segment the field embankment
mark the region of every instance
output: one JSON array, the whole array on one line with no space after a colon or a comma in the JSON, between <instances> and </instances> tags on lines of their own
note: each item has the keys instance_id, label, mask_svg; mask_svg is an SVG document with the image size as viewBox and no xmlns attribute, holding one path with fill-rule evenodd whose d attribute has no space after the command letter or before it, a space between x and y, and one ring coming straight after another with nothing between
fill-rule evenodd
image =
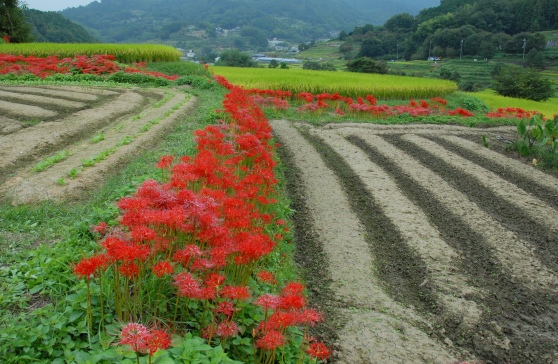
<instances>
[{"instance_id":1,"label":"field embankment","mask_svg":"<svg viewBox=\"0 0 558 364\"><path fill-rule=\"evenodd\" d=\"M552 363L558 360L558 338L556 327L558 316L558 259L557 239L558 225L554 218L558 209L558 179L480 146L480 133L492 138L513 133L513 128L476 129L447 126L392 126L341 124L317 128L276 120L273 124L276 137L283 146L284 159L300 186L291 188L297 214L296 218L301 261L308 272L320 272L319 277L310 277L310 289L338 325L329 332L337 335L338 363L449 363L464 359L496 363Z\"/></svg>"}]
</instances>

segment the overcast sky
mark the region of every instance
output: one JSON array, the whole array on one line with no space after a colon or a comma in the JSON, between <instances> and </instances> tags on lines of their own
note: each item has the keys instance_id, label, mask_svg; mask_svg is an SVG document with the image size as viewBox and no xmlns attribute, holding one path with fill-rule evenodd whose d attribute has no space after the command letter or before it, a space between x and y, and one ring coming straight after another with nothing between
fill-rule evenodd
<instances>
[{"instance_id":1,"label":"overcast sky","mask_svg":"<svg viewBox=\"0 0 558 364\"><path fill-rule=\"evenodd\" d=\"M30 9L34 9L44 11L57 11L65 9L69 7L77 7L81 5L87 5L95 0L22 0L27 4Z\"/></svg>"}]
</instances>

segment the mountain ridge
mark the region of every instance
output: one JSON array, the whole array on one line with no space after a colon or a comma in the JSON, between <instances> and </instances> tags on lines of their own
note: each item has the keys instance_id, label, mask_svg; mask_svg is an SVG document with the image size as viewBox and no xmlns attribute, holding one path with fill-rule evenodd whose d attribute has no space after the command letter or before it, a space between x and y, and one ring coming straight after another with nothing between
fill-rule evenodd
<instances>
[{"instance_id":1,"label":"mountain ridge","mask_svg":"<svg viewBox=\"0 0 558 364\"><path fill-rule=\"evenodd\" d=\"M100 2L94 2L88 5L63 10L60 14L92 31L100 41L120 42L141 41L156 38L168 30L177 29L181 26L198 25L202 24L229 29L237 27L254 27L263 32L266 37L289 39L295 41L323 37L330 31L350 30L356 25L370 23L378 25L382 24L393 15L404 12L415 14L423 8L437 5L439 0L417 0L409 4L399 0L284 0L280 2L273 0L209 0L202 2L191 0L104 0Z\"/></svg>"}]
</instances>

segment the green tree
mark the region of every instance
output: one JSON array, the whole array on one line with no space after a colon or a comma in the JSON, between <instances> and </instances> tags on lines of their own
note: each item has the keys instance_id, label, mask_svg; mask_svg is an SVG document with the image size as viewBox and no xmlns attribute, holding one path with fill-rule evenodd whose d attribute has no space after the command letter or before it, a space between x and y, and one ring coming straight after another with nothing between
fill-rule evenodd
<instances>
[{"instance_id":1,"label":"green tree","mask_svg":"<svg viewBox=\"0 0 558 364\"><path fill-rule=\"evenodd\" d=\"M10 42L17 43L28 42L32 41L31 36L31 27L26 22L22 10L20 2L17 0L0 0L0 36L9 36Z\"/></svg>"},{"instance_id":2,"label":"green tree","mask_svg":"<svg viewBox=\"0 0 558 364\"><path fill-rule=\"evenodd\" d=\"M258 67L257 63L247 54L243 53L236 49L228 50L221 53L220 58L215 64L218 66L243 67Z\"/></svg>"},{"instance_id":3,"label":"green tree","mask_svg":"<svg viewBox=\"0 0 558 364\"><path fill-rule=\"evenodd\" d=\"M401 32L408 33L416 30L417 24L415 19L412 15L405 13L395 15L389 19L385 22L384 27L388 30L392 32Z\"/></svg>"},{"instance_id":4,"label":"green tree","mask_svg":"<svg viewBox=\"0 0 558 364\"><path fill-rule=\"evenodd\" d=\"M494 71L494 89L501 95L505 96L523 98L538 101L544 101L552 97L554 93L551 81L542 77L541 73L533 69L525 69L515 65L497 65L499 69Z\"/></svg>"},{"instance_id":5,"label":"green tree","mask_svg":"<svg viewBox=\"0 0 558 364\"><path fill-rule=\"evenodd\" d=\"M380 39L375 36L371 36L363 40L360 51L357 57L367 57L372 58L380 56L384 53L384 44Z\"/></svg>"},{"instance_id":6,"label":"green tree","mask_svg":"<svg viewBox=\"0 0 558 364\"><path fill-rule=\"evenodd\" d=\"M528 52L526 56L525 61L526 66L532 68L540 70L544 69L545 65L544 57L543 52L539 51L535 49L532 49L532 50Z\"/></svg>"},{"instance_id":7,"label":"green tree","mask_svg":"<svg viewBox=\"0 0 558 364\"><path fill-rule=\"evenodd\" d=\"M368 57L361 57L347 63L346 65L347 69L351 72L368 73L373 73L386 74L388 71L387 63L384 61L376 61Z\"/></svg>"},{"instance_id":8,"label":"green tree","mask_svg":"<svg viewBox=\"0 0 558 364\"><path fill-rule=\"evenodd\" d=\"M279 62L278 64L277 60L273 59L273 61L272 59L268 67L271 68L275 68L279 67Z\"/></svg>"}]
</instances>

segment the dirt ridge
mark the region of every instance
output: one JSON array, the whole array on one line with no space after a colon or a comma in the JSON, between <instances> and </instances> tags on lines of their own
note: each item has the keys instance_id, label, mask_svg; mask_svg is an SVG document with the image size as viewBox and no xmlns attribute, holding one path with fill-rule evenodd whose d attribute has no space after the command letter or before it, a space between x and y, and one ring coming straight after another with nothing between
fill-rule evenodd
<instances>
[{"instance_id":1,"label":"dirt ridge","mask_svg":"<svg viewBox=\"0 0 558 364\"><path fill-rule=\"evenodd\" d=\"M558 244L551 225L534 221L533 216L541 212L556 212L553 206L526 192L519 176L526 181L528 172L518 172L521 166L516 163L512 172L501 175L495 165L507 163L502 155L493 162L485 154L486 164L479 163L462 144L472 149L471 136L477 134L480 148L481 134L496 135L510 132L509 128L479 129L427 126L381 126L358 124L347 125L337 124L319 128L282 121L273 121L274 131L294 156L292 161L301 171L300 183L309 196L305 202L314 218L311 223L303 220L297 229L310 229L317 224L328 224L330 229L366 232L363 237L346 236L353 242L360 241L359 254L365 254L362 241L373 235L373 219L363 219L363 215L384 215L395 223L382 233L388 238L404 235L406 244L412 245L411 265L427 263L426 281L405 288L417 292L425 285L432 289L435 302L442 310L438 316L420 306L409 307L408 292L392 292L403 288L391 285L381 273L382 266L398 271L399 256L379 258L373 248L368 251L373 276L368 284L378 285L374 290L386 293L394 306L413 310L412 330L405 325L410 322L393 311L371 306L338 307L336 312L346 319L339 331L337 363L451 363L451 356L464 360L478 359L485 363L558 363L558 284L556 265L558 253L552 246ZM315 237L327 252L329 271L333 271L333 281L340 278L339 271L347 272L330 258L340 253L347 242L337 242L319 234ZM461 307L451 310L451 300L444 300L453 294L457 302L473 302L478 309L478 320L467 320L467 311ZM364 273L357 260L347 259L354 272L346 278L349 282L362 279L354 276ZM557 183L547 174L542 185L551 192ZM436 339L420 349L422 334ZM441 250L439 262L432 254L433 247ZM344 224L347 219L359 219L358 229L353 222ZM454 264L447 276L442 268ZM325 196L335 194L337 203ZM463 277L453 281L452 272ZM440 241L431 240L438 232ZM336 207L345 200L343 210ZM346 211L346 203L351 204L350 212ZM399 331L389 331L399 324ZM369 354L373 349L382 354ZM521 202L511 200L517 195ZM352 345L342 344L354 340Z\"/></svg>"}]
</instances>

